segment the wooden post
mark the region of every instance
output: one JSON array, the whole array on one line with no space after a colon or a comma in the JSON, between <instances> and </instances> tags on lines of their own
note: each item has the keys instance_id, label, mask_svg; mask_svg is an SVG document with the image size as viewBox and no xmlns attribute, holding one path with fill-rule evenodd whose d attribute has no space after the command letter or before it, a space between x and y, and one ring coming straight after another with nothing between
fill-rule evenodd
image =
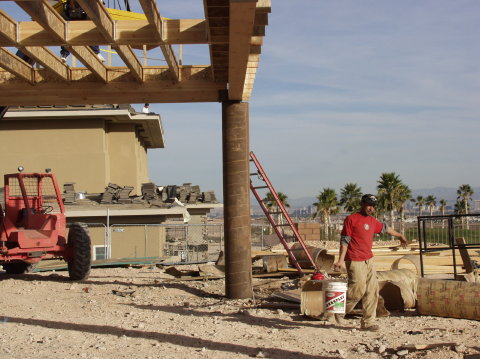
<instances>
[{"instance_id":1,"label":"wooden post","mask_svg":"<svg viewBox=\"0 0 480 359\"><path fill-rule=\"evenodd\" d=\"M248 103L233 101L222 102L223 182L225 233L225 253L226 297L236 299L253 298L252 277L251 248L250 194L249 133Z\"/></svg>"}]
</instances>

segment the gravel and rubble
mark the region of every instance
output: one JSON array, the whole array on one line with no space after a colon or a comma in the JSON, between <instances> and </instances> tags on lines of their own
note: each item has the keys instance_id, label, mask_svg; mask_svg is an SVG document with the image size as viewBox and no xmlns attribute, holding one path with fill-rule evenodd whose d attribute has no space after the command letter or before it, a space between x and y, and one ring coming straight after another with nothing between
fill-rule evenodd
<instances>
[{"instance_id":1,"label":"gravel and rubble","mask_svg":"<svg viewBox=\"0 0 480 359\"><path fill-rule=\"evenodd\" d=\"M254 279L255 299L229 300L224 297L225 280L195 281L180 281L165 273L163 268L148 266L139 268L113 268L93 269L90 278L82 282L70 282L65 272L35 273L13 276L0 273L1 310L0 315L0 358L91 358L265 358L298 359L323 358L478 358L480 354L480 321L418 316L414 310L398 313L378 320L381 332L360 332L358 319L349 319L341 326L299 315L299 309L286 307L270 295L284 286L291 287L299 282L286 277L279 279ZM446 346L427 350L412 351L405 349L409 344L451 343Z\"/></svg>"}]
</instances>

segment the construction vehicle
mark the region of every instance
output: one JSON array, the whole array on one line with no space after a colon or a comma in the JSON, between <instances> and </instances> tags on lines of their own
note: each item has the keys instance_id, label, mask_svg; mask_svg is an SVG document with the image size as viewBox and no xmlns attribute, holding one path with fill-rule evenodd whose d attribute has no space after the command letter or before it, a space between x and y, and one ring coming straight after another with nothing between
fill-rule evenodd
<instances>
[{"instance_id":1,"label":"construction vehicle","mask_svg":"<svg viewBox=\"0 0 480 359\"><path fill-rule=\"evenodd\" d=\"M90 272L91 262L91 243L87 227L79 222L71 225L67 236L65 209L55 176L48 169L43 173L23 173L23 168L19 167L18 173L4 175L4 206L0 211L1 220L0 253L0 263L7 274L19 274L29 272L39 262L44 259L58 259L63 258L68 264L69 277L73 280L82 280L87 278Z\"/></svg>"}]
</instances>

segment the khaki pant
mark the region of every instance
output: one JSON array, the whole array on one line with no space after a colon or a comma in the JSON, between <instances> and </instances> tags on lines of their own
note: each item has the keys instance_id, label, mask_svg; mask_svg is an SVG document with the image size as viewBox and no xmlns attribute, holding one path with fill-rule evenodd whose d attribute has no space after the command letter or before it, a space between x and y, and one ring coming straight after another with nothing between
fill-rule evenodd
<instances>
[{"instance_id":1,"label":"khaki pant","mask_svg":"<svg viewBox=\"0 0 480 359\"><path fill-rule=\"evenodd\" d=\"M375 268L374 269L373 258L365 261L347 261L345 262L349 280L348 283L348 287L346 305L346 313L351 312L359 301L362 301L363 315L361 322L361 327L368 327L374 324L376 317L376 311L378 300L378 283Z\"/></svg>"}]
</instances>

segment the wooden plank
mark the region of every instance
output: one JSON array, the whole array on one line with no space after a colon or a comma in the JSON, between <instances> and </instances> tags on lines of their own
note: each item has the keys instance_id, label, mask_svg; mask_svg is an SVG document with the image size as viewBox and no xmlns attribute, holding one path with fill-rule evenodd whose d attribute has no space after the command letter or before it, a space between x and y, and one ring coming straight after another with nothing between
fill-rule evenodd
<instances>
[{"instance_id":1,"label":"wooden plank","mask_svg":"<svg viewBox=\"0 0 480 359\"><path fill-rule=\"evenodd\" d=\"M31 84L35 84L35 76L33 67L9 51L3 48L0 48L0 66L12 74L26 81ZM8 105L8 103L4 103L4 95L1 91L2 95L2 105Z\"/></svg>"},{"instance_id":2,"label":"wooden plank","mask_svg":"<svg viewBox=\"0 0 480 359\"><path fill-rule=\"evenodd\" d=\"M87 14L90 19L92 20L102 33L105 38L110 42L114 42L115 38L115 29L114 22L109 13L107 9L103 4L101 0L76 0L82 8Z\"/></svg>"},{"instance_id":3,"label":"wooden plank","mask_svg":"<svg viewBox=\"0 0 480 359\"><path fill-rule=\"evenodd\" d=\"M154 0L139 0L145 15L151 27L153 28L155 36L159 42L163 42L163 22L158 9Z\"/></svg>"},{"instance_id":4,"label":"wooden plank","mask_svg":"<svg viewBox=\"0 0 480 359\"><path fill-rule=\"evenodd\" d=\"M180 74L178 61L177 60L171 45L163 43L163 22L158 9L154 0L139 0L147 19L154 30L155 37L156 37L159 43L160 48L169 67L172 74L176 81L180 81L179 74Z\"/></svg>"},{"instance_id":5,"label":"wooden plank","mask_svg":"<svg viewBox=\"0 0 480 359\"><path fill-rule=\"evenodd\" d=\"M226 82L213 81L210 66L182 66L182 83L175 83L170 76L168 67L164 66L144 68L144 84L133 83L129 69L125 68L107 69L108 84L97 80L90 70L83 68L71 68L71 83L55 82L49 82L49 71L45 69L36 69L36 87L27 87L11 73L0 70L0 92L2 96L2 104L10 106L33 105L57 105L101 103L110 103L113 99L121 103L143 103L147 101L158 103L210 102L218 102L218 91L226 89Z\"/></svg>"},{"instance_id":6,"label":"wooden plank","mask_svg":"<svg viewBox=\"0 0 480 359\"><path fill-rule=\"evenodd\" d=\"M65 29L66 33L65 39L57 36L51 36L50 30L47 31L42 25L33 21L29 21L21 22L16 25L18 29L18 37L11 37L12 33L7 22L1 21L2 25L7 27L6 32L10 37L0 36L0 46L60 46L64 44L73 45L82 45L87 46L92 44L105 45L112 43L104 37L93 21L85 20L87 21L72 21L68 23L68 28ZM203 19L171 19L163 21L164 25L163 39L164 44L205 44L209 43L206 32L206 21ZM136 46L147 45L153 45L158 46L158 41L155 36L152 28L147 20L115 20L116 28L116 33L115 44Z\"/></svg>"},{"instance_id":7,"label":"wooden plank","mask_svg":"<svg viewBox=\"0 0 480 359\"><path fill-rule=\"evenodd\" d=\"M130 70L134 78L143 83L143 67L140 61L133 51L131 47L127 45L115 45L111 47L116 50L117 54L119 55Z\"/></svg>"},{"instance_id":8,"label":"wooden plank","mask_svg":"<svg viewBox=\"0 0 480 359\"><path fill-rule=\"evenodd\" d=\"M56 75L62 79L68 81L70 78L70 71L67 65L61 61L59 57L52 53L48 48L42 47L28 47L21 47L20 50L25 54L36 61Z\"/></svg>"},{"instance_id":9,"label":"wooden plank","mask_svg":"<svg viewBox=\"0 0 480 359\"><path fill-rule=\"evenodd\" d=\"M115 41L115 24L107 9L100 0L78 0L78 2L108 42L113 44ZM143 83L143 68L139 60L129 45L113 45L112 46L120 57L131 71L134 78Z\"/></svg>"},{"instance_id":10,"label":"wooden plank","mask_svg":"<svg viewBox=\"0 0 480 359\"><path fill-rule=\"evenodd\" d=\"M108 83L107 69L106 67L93 51L91 48L84 46L72 46L68 47L69 51L85 65L96 77L105 83Z\"/></svg>"},{"instance_id":11,"label":"wooden plank","mask_svg":"<svg viewBox=\"0 0 480 359\"><path fill-rule=\"evenodd\" d=\"M231 0L230 4L229 53L229 70L228 74L229 82L229 100L242 100L247 64L249 60L251 38L253 34L253 27L255 18L256 0L249 1Z\"/></svg>"},{"instance_id":12,"label":"wooden plank","mask_svg":"<svg viewBox=\"0 0 480 359\"><path fill-rule=\"evenodd\" d=\"M0 38L3 38L4 40L5 41L11 45L14 45L16 41L17 26L17 22L13 19L10 16L0 9ZM7 46L9 45L5 45L3 46Z\"/></svg>"},{"instance_id":13,"label":"wooden plank","mask_svg":"<svg viewBox=\"0 0 480 359\"><path fill-rule=\"evenodd\" d=\"M16 1L17 5L30 15L34 21L35 21L50 32L54 36L64 42L66 41L66 23L64 19L49 5L47 0L41 0L37 1Z\"/></svg>"},{"instance_id":14,"label":"wooden plank","mask_svg":"<svg viewBox=\"0 0 480 359\"><path fill-rule=\"evenodd\" d=\"M460 237L455 239L457 244L459 245L459 250L463 263L465 270L466 273L470 273L473 272L474 268L472 264L472 261L469 254L467 249L465 246L466 242L464 238Z\"/></svg>"}]
</instances>

